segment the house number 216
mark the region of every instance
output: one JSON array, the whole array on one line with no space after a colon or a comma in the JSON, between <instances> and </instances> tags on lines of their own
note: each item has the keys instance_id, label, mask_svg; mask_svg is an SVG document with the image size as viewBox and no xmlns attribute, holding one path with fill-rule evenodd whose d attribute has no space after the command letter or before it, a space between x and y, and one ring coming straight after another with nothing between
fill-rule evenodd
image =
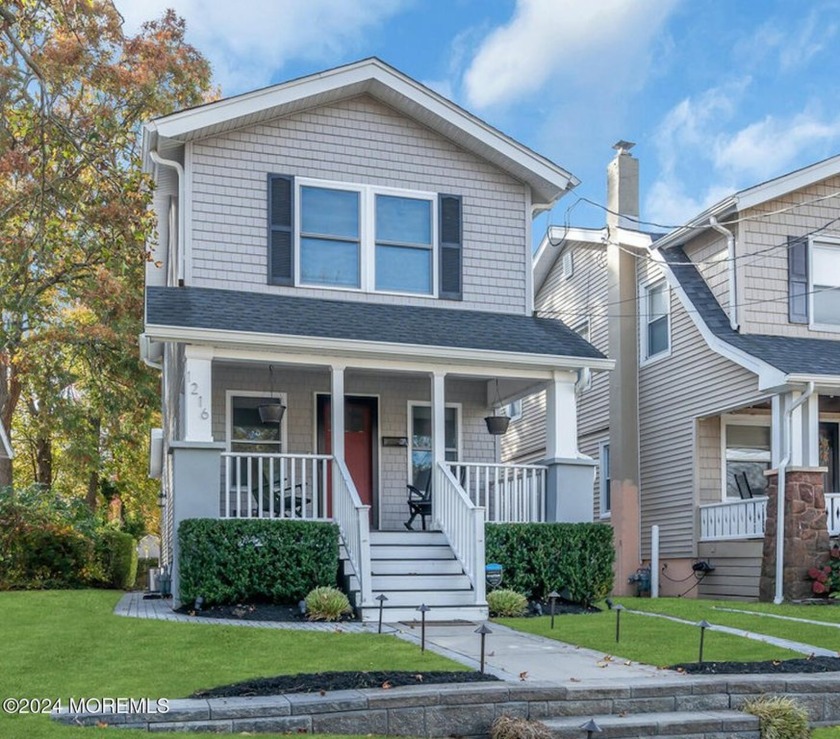
<instances>
[{"instance_id":1,"label":"house number 216","mask_svg":"<svg viewBox=\"0 0 840 739\"><path fill-rule=\"evenodd\" d=\"M200 417L204 421L209 418L209 412L207 408L203 407L203 396L199 392L199 385L195 382L190 382L190 395L196 396L198 407L201 408Z\"/></svg>"}]
</instances>

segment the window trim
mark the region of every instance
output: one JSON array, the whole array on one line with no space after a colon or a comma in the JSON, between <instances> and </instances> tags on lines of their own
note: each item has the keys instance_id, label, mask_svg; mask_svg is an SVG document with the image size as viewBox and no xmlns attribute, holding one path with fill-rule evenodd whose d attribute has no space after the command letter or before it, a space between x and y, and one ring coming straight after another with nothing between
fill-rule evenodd
<instances>
[{"instance_id":1,"label":"window trim","mask_svg":"<svg viewBox=\"0 0 840 739\"><path fill-rule=\"evenodd\" d=\"M408 400L407 403L407 410L406 425L407 435L406 480L413 485L412 470L412 458L414 449L413 444L412 423L414 407L427 407L431 409L431 402L425 401ZM456 461L461 461L461 456L463 449L463 424L462 403L453 403L445 403L445 408L454 408L456 411L456 438L457 442L456 453Z\"/></svg>"},{"instance_id":2,"label":"window trim","mask_svg":"<svg viewBox=\"0 0 840 739\"><path fill-rule=\"evenodd\" d=\"M772 469L773 449L772 416L766 415L730 414L721 414L720 437L720 489L722 502L731 502L740 500L740 496L727 496L727 426L759 426L768 427L772 430L770 436L771 446L767 461Z\"/></svg>"},{"instance_id":3,"label":"window trim","mask_svg":"<svg viewBox=\"0 0 840 739\"><path fill-rule=\"evenodd\" d=\"M599 509L599 517L602 519L611 519L611 499L609 508L606 507L607 493L607 483L612 481L609 475L610 451L610 441L607 439L599 442L598 447ZM604 474L605 464L605 460L607 475Z\"/></svg>"},{"instance_id":4,"label":"window trim","mask_svg":"<svg viewBox=\"0 0 840 739\"><path fill-rule=\"evenodd\" d=\"M287 394L283 392L257 391L251 390L232 390L228 389L225 393L225 451L230 453L231 449L233 421L233 397L250 397L255 398L278 399L282 404L287 406L287 410L284 414L280 426L280 449L279 453L286 453L287 447L287 431L288 409Z\"/></svg>"},{"instance_id":5,"label":"window trim","mask_svg":"<svg viewBox=\"0 0 840 739\"><path fill-rule=\"evenodd\" d=\"M639 345L640 351L639 366L643 367L671 356L672 350L671 309L671 288L665 276L647 280L639 284ZM654 354L648 354L648 328L650 324L648 317L648 299L650 292L660 284L664 286L667 310L665 315L667 331L667 348Z\"/></svg>"},{"instance_id":6,"label":"window trim","mask_svg":"<svg viewBox=\"0 0 840 739\"><path fill-rule=\"evenodd\" d=\"M578 322L578 323L571 327L573 331L586 341L591 344L591 319L588 317ZM586 336L581 332L586 331Z\"/></svg>"},{"instance_id":7,"label":"window trim","mask_svg":"<svg viewBox=\"0 0 840 739\"><path fill-rule=\"evenodd\" d=\"M815 321L814 300L815 289L814 284L814 275L813 254L815 246L825 246L832 247L838 252L838 259L840 259L840 238L824 235L817 237L810 237L808 240L808 251L807 255L808 265L808 326L809 330L837 333L840 333L840 324L828 324Z\"/></svg>"},{"instance_id":8,"label":"window trim","mask_svg":"<svg viewBox=\"0 0 840 739\"><path fill-rule=\"evenodd\" d=\"M511 401L503 406L505 413L510 418L511 422L519 420L523 414L523 398L518 398L512 401Z\"/></svg>"},{"instance_id":9,"label":"window trim","mask_svg":"<svg viewBox=\"0 0 840 739\"><path fill-rule=\"evenodd\" d=\"M439 214L438 209L439 193L434 192L298 177L294 177L294 188L293 251L294 267L294 286L307 288L434 299L439 298ZM300 269L301 257L301 190L304 186L355 192L359 194L359 277L360 287L353 287L302 282ZM376 195L382 195L429 201L431 206L431 293L382 290L376 289Z\"/></svg>"}]
</instances>

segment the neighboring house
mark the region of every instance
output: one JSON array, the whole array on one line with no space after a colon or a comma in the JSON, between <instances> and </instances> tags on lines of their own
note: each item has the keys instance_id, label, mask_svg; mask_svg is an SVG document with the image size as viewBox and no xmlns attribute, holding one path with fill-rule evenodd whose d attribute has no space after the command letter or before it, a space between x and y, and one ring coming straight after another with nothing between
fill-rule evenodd
<instances>
[{"instance_id":1,"label":"neighboring house","mask_svg":"<svg viewBox=\"0 0 840 739\"><path fill-rule=\"evenodd\" d=\"M536 314L556 316L574 328L573 317L592 314L587 328L595 345L616 361L616 371L596 379L579 401L580 448L599 462L595 515L612 520L618 547L616 590L626 589L626 577L651 557L652 526L659 525L662 593L719 597L758 597L760 582L764 598L808 595L807 570L827 549L828 533L840 534L840 490L838 444L840 414L840 156L740 192L711 207L683 227L658 239L620 227L638 215L638 162L623 148L609 167L611 214L599 241L596 231L551 229L550 236L559 248L545 242L535 257ZM787 497L783 573L775 569L778 489ZM516 423L508 442L538 438L539 412ZM506 449L503 458L540 457L539 442ZM692 566L700 560L713 564L714 572L695 576ZM523 402L538 407L538 398Z\"/></svg>"},{"instance_id":2,"label":"neighboring house","mask_svg":"<svg viewBox=\"0 0 840 739\"><path fill-rule=\"evenodd\" d=\"M591 520L591 468L579 459L574 419L578 371L610 369L612 362L558 321L534 317L531 266L531 220L578 183L569 173L377 59L372 59L159 118L144 127L145 164L155 178L159 242L147 272L145 332L140 343L146 361L162 369L164 429L152 442L152 470L163 479L162 561L171 566L176 597L178 582L178 523L188 517L335 519L365 618L375 618L376 594L387 593L391 618L409 618L424 601L438 618L485 615L483 525L487 521ZM542 465L497 465L497 438L488 434L484 419L500 401L509 403L538 389L547 390L548 450ZM408 482L431 481L434 533L406 532Z\"/></svg>"},{"instance_id":3,"label":"neighboring house","mask_svg":"<svg viewBox=\"0 0 840 739\"><path fill-rule=\"evenodd\" d=\"M10 441L6 433L4 426L0 422L0 458L13 459L13 453Z\"/></svg>"}]
</instances>

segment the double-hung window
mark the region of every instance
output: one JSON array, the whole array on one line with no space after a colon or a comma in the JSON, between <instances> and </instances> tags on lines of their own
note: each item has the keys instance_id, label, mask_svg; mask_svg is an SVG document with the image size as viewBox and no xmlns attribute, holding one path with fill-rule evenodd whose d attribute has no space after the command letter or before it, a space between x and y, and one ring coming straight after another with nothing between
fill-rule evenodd
<instances>
[{"instance_id":1,"label":"double-hung window","mask_svg":"<svg viewBox=\"0 0 840 739\"><path fill-rule=\"evenodd\" d=\"M352 185L276 175L269 175L269 281L273 284L309 286L436 297L458 300L462 297L462 245L461 200L459 196L379 187L371 185Z\"/></svg>"},{"instance_id":2,"label":"double-hung window","mask_svg":"<svg viewBox=\"0 0 840 739\"><path fill-rule=\"evenodd\" d=\"M664 278L642 287L641 294L641 358L643 362L659 356L664 356L668 354L670 349L670 328L669 324L670 298L668 287Z\"/></svg>"},{"instance_id":3,"label":"double-hung window","mask_svg":"<svg viewBox=\"0 0 840 739\"><path fill-rule=\"evenodd\" d=\"M747 498L754 495L765 493L767 484L764 472L771 466L771 429L769 420L742 418L724 417L723 422L724 467L725 479L724 487L726 498Z\"/></svg>"},{"instance_id":4,"label":"double-hung window","mask_svg":"<svg viewBox=\"0 0 840 739\"><path fill-rule=\"evenodd\" d=\"M815 241L811 243L812 307L812 324L836 327L840 326L840 243Z\"/></svg>"},{"instance_id":5,"label":"double-hung window","mask_svg":"<svg viewBox=\"0 0 840 739\"><path fill-rule=\"evenodd\" d=\"M432 431L431 406L426 403L409 402L409 409L409 479L415 481L432 468ZM445 438L445 459L453 462L459 460L460 438L460 406L453 404L447 404L445 408L444 434Z\"/></svg>"}]
</instances>

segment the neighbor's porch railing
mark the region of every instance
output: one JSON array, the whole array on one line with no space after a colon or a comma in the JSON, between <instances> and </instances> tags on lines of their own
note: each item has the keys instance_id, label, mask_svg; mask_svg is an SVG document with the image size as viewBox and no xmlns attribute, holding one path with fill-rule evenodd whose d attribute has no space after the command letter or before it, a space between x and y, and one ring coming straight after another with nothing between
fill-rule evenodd
<instances>
[{"instance_id":1,"label":"neighbor's porch railing","mask_svg":"<svg viewBox=\"0 0 840 739\"><path fill-rule=\"evenodd\" d=\"M765 528L767 497L760 497L751 499L712 504L700 506L700 541L763 538ZM840 492L825 495L828 531L831 536L840 536Z\"/></svg>"},{"instance_id":2,"label":"neighbor's porch railing","mask_svg":"<svg viewBox=\"0 0 840 739\"><path fill-rule=\"evenodd\" d=\"M222 453L224 472L222 514L223 518L259 518L320 519L329 518L327 505L328 481L327 471L331 455L296 454Z\"/></svg>"},{"instance_id":3,"label":"neighbor's porch railing","mask_svg":"<svg viewBox=\"0 0 840 739\"><path fill-rule=\"evenodd\" d=\"M474 504L484 508L486 521L496 523L545 522L545 496L547 468L542 465L477 463L457 462L449 464L450 470Z\"/></svg>"},{"instance_id":4,"label":"neighbor's porch railing","mask_svg":"<svg viewBox=\"0 0 840 739\"><path fill-rule=\"evenodd\" d=\"M447 539L452 549L473 586L476 604L483 605L486 599L485 568L485 537L484 533L485 517L484 509L473 502L449 469L449 463L440 463L435 467L433 509L434 517Z\"/></svg>"},{"instance_id":5,"label":"neighbor's porch railing","mask_svg":"<svg viewBox=\"0 0 840 739\"><path fill-rule=\"evenodd\" d=\"M369 515L370 506L362 503L348 470L343 460L333 458L332 469L333 490L332 505L333 518L338 525L351 563L359 583L361 599L360 606L373 606L371 582Z\"/></svg>"}]
</instances>

